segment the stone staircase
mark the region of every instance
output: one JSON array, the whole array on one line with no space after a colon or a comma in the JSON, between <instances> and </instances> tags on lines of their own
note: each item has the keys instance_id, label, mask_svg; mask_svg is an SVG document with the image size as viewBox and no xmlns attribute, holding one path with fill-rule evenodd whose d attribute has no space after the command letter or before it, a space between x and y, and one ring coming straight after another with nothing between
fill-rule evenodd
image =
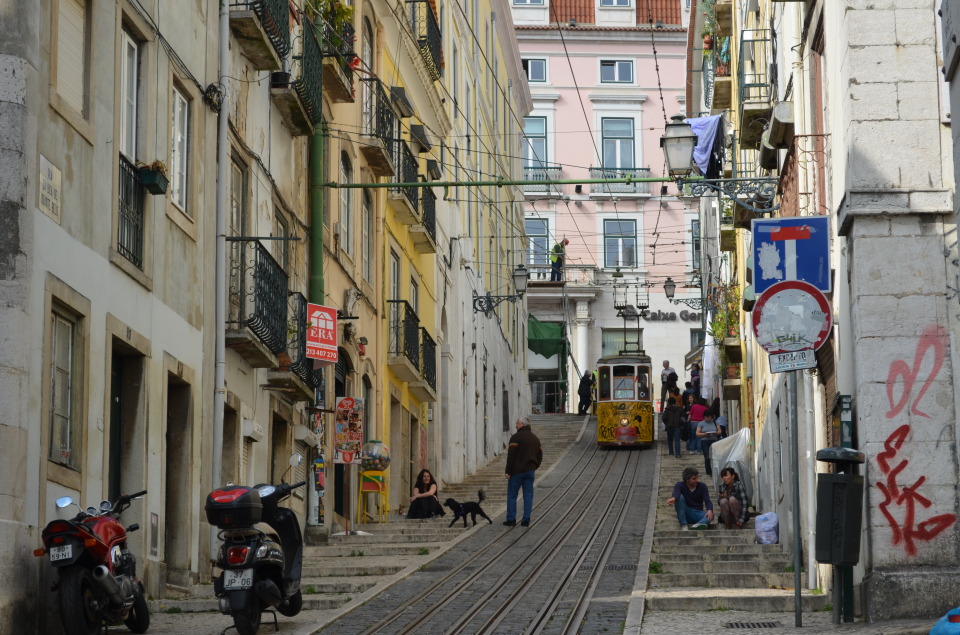
<instances>
[{"instance_id":1,"label":"stone staircase","mask_svg":"<svg viewBox=\"0 0 960 635\"><path fill-rule=\"evenodd\" d=\"M666 504L685 467L696 467L710 490L716 513L720 513L712 480L705 477L702 455L675 458L666 453L666 443L660 442L656 450L660 453L660 468L657 509L645 605L647 611L726 609L763 612L789 612L795 610L794 577L791 552L787 544L763 545L755 543L755 526L752 518L742 530L724 530L721 524L714 524L705 531L681 531L673 507ZM829 597L802 590L802 603L804 612L821 610L829 603Z\"/></svg>"},{"instance_id":2,"label":"stone staircase","mask_svg":"<svg viewBox=\"0 0 960 635\"><path fill-rule=\"evenodd\" d=\"M358 535L327 535L325 544L308 544L305 548L301 585L304 611L337 609L355 600L362 602L413 572L471 534L474 529L470 520L465 531L461 520L452 528L447 527L452 519L449 510L446 516L425 521L409 520L392 512L385 524L371 523L352 525L349 529ZM443 485L440 491L441 502L449 497L460 501L477 500L477 489L485 491L484 511L497 523L501 522L506 505L505 451L461 483ZM533 415L530 422L544 449L544 463L538 471L539 478L552 468L577 438L584 418L576 415ZM216 611L212 585L195 585L189 597L151 601L151 611ZM481 531L489 524L479 517L475 531Z\"/></svg>"}]
</instances>

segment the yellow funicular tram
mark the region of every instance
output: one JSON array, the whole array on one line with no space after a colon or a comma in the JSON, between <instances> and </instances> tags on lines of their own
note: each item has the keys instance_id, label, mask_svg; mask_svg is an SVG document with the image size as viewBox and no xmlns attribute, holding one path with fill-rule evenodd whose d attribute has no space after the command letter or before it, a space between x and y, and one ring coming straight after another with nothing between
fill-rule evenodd
<instances>
[{"instance_id":1,"label":"yellow funicular tram","mask_svg":"<svg viewBox=\"0 0 960 635\"><path fill-rule=\"evenodd\" d=\"M641 350L634 353L606 356L597 361L597 394L596 405L597 427L597 441L600 446L644 447L652 445L654 438L654 410L652 401L651 358Z\"/></svg>"}]
</instances>

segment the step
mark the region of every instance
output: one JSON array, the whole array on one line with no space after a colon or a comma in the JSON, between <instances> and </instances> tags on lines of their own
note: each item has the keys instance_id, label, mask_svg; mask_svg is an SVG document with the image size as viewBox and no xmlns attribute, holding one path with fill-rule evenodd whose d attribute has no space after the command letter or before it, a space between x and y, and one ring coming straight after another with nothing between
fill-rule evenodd
<instances>
[{"instance_id":1,"label":"step","mask_svg":"<svg viewBox=\"0 0 960 635\"><path fill-rule=\"evenodd\" d=\"M731 589L736 588L763 589L774 587L792 587L794 580L794 573L773 573L757 572L755 568L752 573L738 572L688 573L672 573L650 574L648 580L648 587L666 589L681 587L703 587Z\"/></svg>"},{"instance_id":2,"label":"step","mask_svg":"<svg viewBox=\"0 0 960 635\"><path fill-rule=\"evenodd\" d=\"M701 530L680 530L678 524L674 524L669 530L656 529L655 534L655 539L675 540L682 543L701 544L714 544L718 543L733 544L755 544L756 538L755 533L745 530L725 530L717 529L717 525L711 525L711 529Z\"/></svg>"},{"instance_id":3,"label":"step","mask_svg":"<svg viewBox=\"0 0 960 635\"><path fill-rule=\"evenodd\" d=\"M784 573L791 566L787 558L783 558L775 560L757 557L752 559L718 560L712 558L699 561L694 561L687 558L675 559L655 558L651 561L659 563L661 572L665 574L712 574L741 573L755 574L759 572Z\"/></svg>"},{"instance_id":4,"label":"step","mask_svg":"<svg viewBox=\"0 0 960 635\"><path fill-rule=\"evenodd\" d=\"M452 539L464 530L461 525L458 532L453 529L448 530L455 533L440 533L423 531L419 534L394 534L380 533L369 535L330 536L328 545L335 546L352 546L356 549L362 550L365 545L386 544L417 544L424 545Z\"/></svg>"},{"instance_id":5,"label":"step","mask_svg":"<svg viewBox=\"0 0 960 635\"><path fill-rule=\"evenodd\" d=\"M361 563L345 562L341 563L341 560L356 560L354 559L326 559L322 561L316 561L304 562L301 575L306 578L392 575L401 571L415 563L404 557L395 557L386 562L379 559Z\"/></svg>"},{"instance_id":6,"label":"step","mask_svg":"<svg viewBox=\"0 0 960 635\"><path fill-rule=\"evenodd\" d=\"M317 578L313 577L301 579L301 588L305 594L358 594L383 582L392 578L392 576L372 576L359 576L347 578L336 577L326 578Z\"/></svg>"},{"instance_id":7,"label":"step","mask_svg":"<svg viewBox=\"0 0 960 635\"><path fill-rule=\"evenodd\" d=\"M656 611L689 611L694 609L698 611L719 610L738 610L760 612L791 612L795 610L794 590L761 589L679 588L681 589L660 589L648 590L645 594L645 610ZM801 593L801 605L804 612L820 611L830 604L830 599L826 594L815 595L804 589Z\"/></svg>"},{"instance_id":8,"label":"step","mask_svg":"<svg viewBox=\"0 0 960 635\"><path fill-rule=\"evenodd\" d=\"M156 614L163 613L185 613L218 612L218 602L210 587L210 597L151 600L147 602L150 613ZM352 599L350 596L337 594L303 594L303 610L326 610L338 608Z\"/></svg>"},{"instance_id":9,"label":"step","mask_svg":"<svg viewBox=\"0 0 960 635\"><path fill-rule=\"evenodd\" d=\"M397 556L404 555L426 555L443 547L446 543L437 541L438 542L422 543L394 544L390 543L377 544L346 545L316 547L307 547L304 552L304 559L343 557Z\"/></svg>"},{"instance_id":10,"label":"step","mask_svg":"<svg viewBox=\"0 0 960 635\"><path fill-rule=\"evenodd\" d=\"M664 541L655 537L653 548L653 554L665 554L686 555L690 557L709 558L717 554L781 554L786 553L783 545L737 544L718 544L707 547L692 548L685 544L678 544L674 541Z\"/></svg>"}]
</instances>

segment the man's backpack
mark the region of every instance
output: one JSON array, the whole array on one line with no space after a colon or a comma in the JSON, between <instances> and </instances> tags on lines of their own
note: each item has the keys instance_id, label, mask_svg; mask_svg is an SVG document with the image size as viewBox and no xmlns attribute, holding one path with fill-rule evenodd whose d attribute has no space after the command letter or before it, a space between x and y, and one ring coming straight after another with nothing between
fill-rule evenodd
<instances>
[{"instance_id":1,"label":"man's backpack","mask_svg":"<svg viewBox=\"0 0 960 635\"><path fill-rule=\"evenodd\" d=\"M676 387L679 379L677 372L670 372L667 377L667 383L669 387Z\"/></svg>"}]
</instances>

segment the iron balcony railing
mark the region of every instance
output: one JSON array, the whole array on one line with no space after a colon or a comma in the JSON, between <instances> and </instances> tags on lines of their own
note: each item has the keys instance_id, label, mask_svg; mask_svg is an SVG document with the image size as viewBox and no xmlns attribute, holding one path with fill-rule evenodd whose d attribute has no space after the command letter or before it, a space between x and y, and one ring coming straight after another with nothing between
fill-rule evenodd
<instances>
[{"instance_id":1,"label":"iron balcony railing","mask_svg":"<svg viewBox=\"0 0 960 635\"><path fill-rule=\"evenodd\" d=\"M590 167L590 179L617 179L630 177L641 178L650 178L650 168L626 168ZM650 184L646 182L638 182L636 183L614 183L596 184L590 187L593 194L650 194Z\"/></svg>"},{"instance_id":2,"label":"iron balcony railing","mask_svg":"<svg viewBox=\"0 0 960 635\"><path fill-rule=\"evenodd\" d=\"M288 0L242 0L231 3L231 7L245 7L254 11L257 16L264 31L267 35L279 57L283 60L290 51L289 14Z\"/></svg>"},{"instance_id":3,"label":"iron balcony railing","mask_svg":"<svg viewBox=\"0 0 960 635\"><path fill-rule=\"evenodd\" d=\"M541 181L547 181L561 178L562 166L532 165L524 166L524 179L528 181L532 180ZM524 191L528 193L535 192L552 192L559 193L559 187L555 185L551 185L546 182L542 184L529 184L524 186Z\"/></svg>"},{"instance_id":4,"label":"iron balcony railing","mask_svg":"<svg viewBox=\"0 0 960 635\"><path fill-rule=\"evenodd\" d=\"M317 40L317 33L321 31L316 28L311 28L309 21L305 21L305 26L303 34L301 55L294 58L299 60L300 72L299 77L292 82L292 86L296 91L311 121L316 125L320 122L322 114L322 65L323 55L320 45Z\"/></svg>"},{"instance_id":5,"label":"iron balcony railing","mask_svg":"<svg viewBox=\"0 0 960 635\"><path fill-rule=\"evenodd\" d=\"M308 329L307 301L304 295L298 292L293 292L288 294L288 306L289 324L287 330L289 335L287 343L287 352L290 358L289 370L302 380L310 389L316 389L319 384L319 377L313 369L313 360L307 357L306 353L307 327Z\"/></svg>"},{"instance_id":6,"label":"iron balcony railing","mask_svg":"<svg viewBox=\"0 0 960 635\"><path fill-rule=\"evenodd\" d=\"M138 168L120 153L119 158L119 211L117 248L119 253L138 268L143 269L144 225L144 209L145 189L141 181Z\"/></svg>"},{"instance_id":7,"label":"iron balcony railing","mask_svg":"<svg viewBox=\"0 0 960 635\"><path fill-rule=\"evenodd\" d=\"M388 153L392 157L396 153L394 134L396 122L396 118L389 99L380 79L376 78L361 78L364 87L363 94L363 106L362 129L364 135L375 137L382 140Z\"/></svg>"},{"instance_id":8,"label":"iron balcony railing","mask_svg":"<svg viewBox=\"0 0 960 635\"><path fill-rule=\"evenodd\" d=\"M355 30L351 22L344 22L340 25L332 25L320 19L322 38L322 49L324 57L335 57L339 67L351 87L353 86L353 74L351 64L356 56L354 48L355 38Z\"/></svg>"},{"instance_id":9,"label":"iron balcony railing","mask_svg":"<svg viewBox=\"0 0 960 635\"><path fill-rule=\"evenodd\" d=\"M390 319L389 354L395 356L405 356L415 368L420 369L420 362L419 319L411 306L404 300L388 300L390 307Z\"/></svg>"},{"instance_id":10,"label":"iron balcony railing","mask_svg":"<svg viewBox=\"0 0 960 635\"><path fill-rule=\"evenodd\" d=\"M421 196L421 216L420 223L435 244L437 240L436 229L436 197L431 188L423 188Z\"/></svg>"},{"instance_id":11,"label":"iron balcony railing","mask_svg":"<svg viewBox=\"0 0 960 635\"><path fill-rule=\"evenodd\" d=\"M772 89L769 65L772 40L768 29L754 29L741 31L738 65L738 95L741 111L745 103L752 102L770 103Z\"/></svg>"},{"instance_id":12,"label":"iron balcony railing","mask_svg":"<svg viewBox=\"0 0 960 635\"><path fill-rule=\"evenodd\" d=\"M432 7L428 0L408 0L410 11L411 28L416 39L423 59L427 67L428 72L433 80L440 79L441 68L442 42L440 28Z\"/></svg>"},{"instance_id":13,"label":"iron balcony railing","mask_svg":"<svg viewBox=\"0 0 960 635\"><path fill-rule=\"evenodd\" d=\"M397 171L397 183L414 183L419 180L417 160L405 140L399 139L396 142L397 153L395 162ZM418 209L418 188L410 187L397 187L388 189L392 193L396 193L403 194L407 199L414 210Z\"/></svg>"},{"instance_id":14,"label":"iron balcony railing","mask_svg":"<svg viewBox=\"0 0 960 635\"><path fill-rule=\"evenodd\" d=\"M715 77L714 68L714 59L712 55L704 55L702 59L701 72L703 91L703 104L708 112L712 109L713 104Z\"/></svg>"},{"instance_id":15,"label":"iron balcony railing","mask_svg":"<svg viewBox=\"0 0 960 635\"><path fill-rule=\"evenodd\" d=\"M253 239L227 237L230 246L229 279L232 285L228 291L230 312L227 321L228 325L249 328L273 354L277 354L287 347L288 309L288 276L260 241Z\"/></svg>"},{"instance_id":16,"label":"iron balcony railing","mask_svg":"<svg viewBox=\"0 0 960 635\"><path fill-rule=\"evenodd\" d=\"M436 374L437 369L436 358L436 343L426 330L422 326L420 330L421 338L421 364L420 368L422 377L433 390L436 391Z\"/></svg>"}]
</instances>

